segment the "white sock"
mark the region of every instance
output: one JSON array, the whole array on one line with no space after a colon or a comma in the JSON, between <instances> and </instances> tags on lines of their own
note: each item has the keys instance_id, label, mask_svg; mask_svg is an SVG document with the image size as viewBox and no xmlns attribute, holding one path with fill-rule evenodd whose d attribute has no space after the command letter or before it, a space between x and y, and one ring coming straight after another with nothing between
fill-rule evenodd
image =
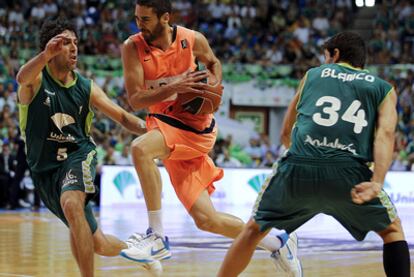
<instances>
[{"instance_id":1,"label":"white sock","mask_svg":"<svg viewBox=\"0 0 414 277\"><path fill-rule=\"evenodd\" d=\"M153 232L164 238L164 232L162 222L162 210L158 210L154 211L148 211L148 217L149 227L152 228Z\"/></svg>"},{"instance_id":2,"label":"white sock","mask_svg":"<svg viewBox=\"0 0 414 277\"><path fill-rule=\"evenodd\" d=\"M276 250L280 249L282 244L280 239L273 235L269 234L261 240L258 245L259 247L269 251L272 252L276 251Z\"/></svg>"}]
</instances>

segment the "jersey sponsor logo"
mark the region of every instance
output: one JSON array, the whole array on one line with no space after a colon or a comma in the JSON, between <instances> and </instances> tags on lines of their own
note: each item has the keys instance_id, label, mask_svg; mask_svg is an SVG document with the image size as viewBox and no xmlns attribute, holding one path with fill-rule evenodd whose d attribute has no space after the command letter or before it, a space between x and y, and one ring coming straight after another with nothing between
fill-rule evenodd
<instances>
[{"instance_id":1,"label":"jersey sponsor logo","mask_svg":"<svg viewBox=\"0 0 414 277\"><path fill-rule=\"evenodd\" d=\"M73 184L78 183L78 180L76 175L72 174L72 169L71 169L66 173L65 177L62 182L62 188L66 186L72 185Z\"/></svg>"},{"instance_id":2,"label":"jersey sponsor logo","mask_svg":"<svg viewBox=\"0 0 414 277\"><path fill-rule=\"evenodd\" d=\"M372 75L362 72L350 74L341 72L337 73L335 69L327 68L326 68L322 70L321 74L321 78L326 78L328 77L340 80L343 82L348 82L356 80L363 80L371 83L375 81L375 77Z\"/></svg>"},{"instance_id":3,"label":"jersey sponsor logo","mask_svg":"<svg viewBox=\"0 0 414 277\"><path fill-rule=\"evenodd\" d=\"M185 40L181 40L181 43L182 49L186 49L188 46L188 44L187 39L183 39Z\"/></svg>"},{"instance_id":4,"label":"jersey sponsor logo","mask_svg":"<svg viewBox=\"0 0 414 277\"><path fill-rule=\"evenodd\" d=\"M51 107L51 101L49 96L47 96L43 104L49 107Z\"/></svg>"},{"instance_id":5,"label":"jersey sponsor logo","mask_svg":"<svg viewBox=\"0 0 414 277\"><path fill-rule=\"evenodd\" d=\"M191 71L189 69L181 74L175 75L176 76L165 77L153 80L145 80L145 84L148 89L155 89L164 85L166 85L183 78Z\"/></svg>"},{"instance_id":6,"label":"jersey sponsor logo","mask_svg":"<svg viewBox=\"0 0 414 277\"><path fill-rule=\"evenodd\" d=\"M70 134L66 135L68 136L61 134L56 134L55 132L51 132L47 140L54 141L61 143L69 142L72 143L76 143L76 139Z\"/></svg>"},{"instance_id":7,"label":"jersey sponsor logo","mask_svg":"<svg viewBox=\"0 0 414 277\"><path fill-rule=\"evenodd\" d=\"M68 125L76 123L73 117L67 114L61 113L55 113L51 118L57 128L63 133L62 130L62 128Z\"/></svg>"},{"instance_id":8,"label":"jersey sponsor logo","mask_svg":"<svg viewBox=\"0 0 414 277\"><path fill-rule=\"evenodd\" d=\"M175 81L179 80L185 77L191 70L189 69L181 74L173 76L161 78L154 80L145 80L145 84L148 89L155 89L171 83ZM175 100L176 96L177 95L172 95L172 96L162 101L168 101Z\"/></svg>"},{"instance_id":9,"label":"jersey sponsor logo","mask_svg":"<svg viewBox=\"0 0 414 277\"><path fill-rule=\"evenodd\" d=\"M44 89L45 92L50 95L54 96L56 93L51 91L47 89Z\"/></svg>"},{"instance_id":10,"label":"jersey sponsor logo","mask_svg":"<svg viewBox=\"0 0 414 277\"><path fill-rule=\"evenodd\" d=\"M352 143L348 145L347 145L340 143L339 139L337 138L332 142L328 142L328 139L324 136L322 140L317 139L313 139L311 136L307 135L304 143L307 144L307 143L313 146L320 147L326 147L343 150L348 151L355 155L357 155L357 153Z\"/></svg>"}]
</instances>

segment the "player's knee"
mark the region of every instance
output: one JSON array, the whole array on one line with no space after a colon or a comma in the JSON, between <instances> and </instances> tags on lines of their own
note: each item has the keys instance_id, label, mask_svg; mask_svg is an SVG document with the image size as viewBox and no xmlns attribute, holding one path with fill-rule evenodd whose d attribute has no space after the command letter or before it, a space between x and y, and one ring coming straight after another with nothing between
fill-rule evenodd
<instances>
[{"instance_id":1,"label":"player's knee","mask_svg":"<svg viewBox=\"0 0 414 277\"><path fill-rule=\"evenodd\" d=\"M252 222L248 222L250 223L247 223L242 232L243 232L243 236L244 236L250 240L250 239L253 240L258 236L260 236L260 230L257 224Z\"/></svg>"},{"instance_id":2,"label":"player's knee","mask_svg":"<svg viewBox=\"0 0 414 277\"><path fill-rule=\"evenodd\" d=\"M386 243L402 240L404 239L404 235L400 219L398 218L392 222L385 230L378 232L378 233L384 241Z\"/></svg>"},{"instance_id":3,"label":"player's knee","mask_svg":"<svg viewBox=\"0 0 414 277\"><path fill-rule=\"evenodd\" d=\"M149 159L153 159L149 153L147 153L145 143L143 143L140 141L134 140L131 145L131 152L134 157L134 159L143 160Z\"/></svg>"},{"instance_id":4,"label":"player's knee","mask_svg":"<svg viewBox=\"0 0 414 277\"><path fill-rule=\"evenodd\" d=\"M81 204L77 199L71 198L67 198L61 201L62 209L68 221L70 221L74 219L80 215L82 213L83 209Z\"/></svg>"},{"instance_id":5,"label":"player's knee","mask_svg":"<svg viewBox=\"0 0 414 277\"><path fill-rule=\"evenodd\" d=\"M214 220L206 216L200 216L196 218L193 218L198 229L208 232L214 232L217 227L217 222Z\"/></svg>"}]
</instances>

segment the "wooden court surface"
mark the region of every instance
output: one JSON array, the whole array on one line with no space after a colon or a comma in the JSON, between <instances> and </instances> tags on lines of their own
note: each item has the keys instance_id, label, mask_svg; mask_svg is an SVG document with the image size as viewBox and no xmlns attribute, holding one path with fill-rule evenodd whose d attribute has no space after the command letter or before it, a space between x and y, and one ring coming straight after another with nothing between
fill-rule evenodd
<instances>
[{"instance_id":1,"label":"wooden court surface","mask_svg":"<svg viewBox=\"0 0 414 277\"><path fill-rule=\"evenodd\" d=\"M55 217L43 208L40 212L34 213L23 210L10 212L6 211L0 211L0 276L80 276L75 262L71 255L67 228ZM352 240L335 238L331 235L320 234L320 239L311 232L305 230L298 233L300 237L299 246L299 255L302 261L305 276L346 276L350 277L373 276L385 276L382 267L382 245L381 241L356 242ZM164 207L164 219L166 232L170 237L172 246L173 256L171 260L163 262L164 272L162 276L187 277L202 277L215 276L231 240L197 230L190 218L182 207ZM122 239L126 239L133 231L144 231L147 225L145 206L140 205L115 208L107 208L97 211L98 220L104 232L116 235ZM116 276L151 276L148 272L138 269L135 263L119 257L105 257L95 256L95 268L96 276L109 277ZM285 276L281 273L275 272L268 253L258 250L249 266L241 276L261 277L274 276ZM230 213L232 210L243 211L245 216L250 208L244 207L232 207L227 209ZM414 276L413 258L414 254L414 247L410 237L409 241L411 252L412 265L411 271Z\"/></svg>"}]
</instances>

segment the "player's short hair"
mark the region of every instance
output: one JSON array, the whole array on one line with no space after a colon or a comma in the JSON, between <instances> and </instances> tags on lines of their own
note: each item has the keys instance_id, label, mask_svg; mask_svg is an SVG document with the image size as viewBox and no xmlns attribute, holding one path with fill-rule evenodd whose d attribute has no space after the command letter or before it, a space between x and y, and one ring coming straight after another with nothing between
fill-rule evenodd
<instances>
[{"instance_id":1,"label":"player's short hair","mask_svg":"<svg viewBox=\"0 0 414 277\"><path fill-rule=\"evenodd\" d=\"M78 37L77 31L75 26L74 23L63 18L59 18L55 19L49 19L44 22L40 30L39 39L39 46L42 52L44 50L46 46L50 39L51 39L55 36L67 30L74 32L76 37Z\"/></svg>"},{"instance_id":2,"label":"player's short hair","mask_svg":"<svg viewBox=\"0 0 414 277\"><path fill-rule=\"evenodd\" d=\"M163 14L167 13L171 13L172 9L172 5L170 0L137 0L136 3L138 5L153 8L154 12L156 13L158 18L160 18Z\"/></svg>"},{"instance_id":3,"label":"player's short hair","mask_svg":"<svg viewBox=\"0 0 414 277\"><path fill-rule=\"evenodd\" d=\"M332 37L324 43L323 48L327 50L332 57L334 54L334 50L336 47L339 51L339 61L346 62L355 67L364 68L366 59L366 46L364 41L362 37L357 33L348 31L344 31L337 34Z\"/></svg>"}]
</instances>

